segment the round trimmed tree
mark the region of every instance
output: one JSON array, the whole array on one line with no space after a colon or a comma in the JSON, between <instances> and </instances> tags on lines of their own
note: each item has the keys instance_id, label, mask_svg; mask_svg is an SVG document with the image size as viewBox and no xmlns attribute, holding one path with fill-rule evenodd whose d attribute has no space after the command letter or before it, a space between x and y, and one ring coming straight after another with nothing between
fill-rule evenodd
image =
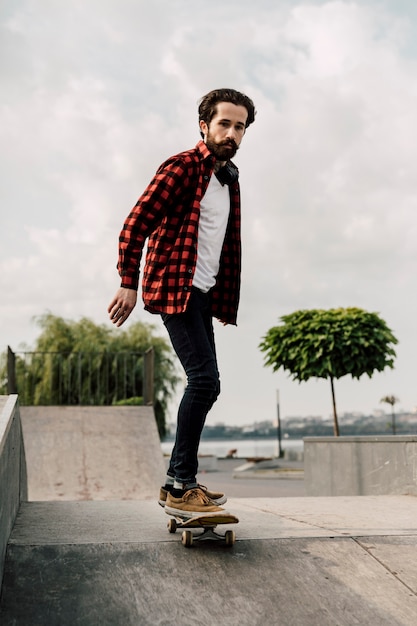
<instances>
[{"instance_id":1,"label":"round trimmed tree","mask_svg":"<svg viewBox=\"0 0 417 626\"><path fill-rule=\"evenodd\" d=\"M334 380L349 374L358 380L364 373L371 377L375 371L382 371L387 367L393 368L396 353L393 347L398 342L390 329L377 313L370 313L359 308L351 307L325 310L318 309L302 310L280 317L281 324L269 329L259 346L261 351L265 352L265 366L271 366L275 372L281 368L289 372L293 379L302 382L314 377L330 379L333 406L334 424L334 435L339 436L339 430L334 387Z\"/></svg>"}]
</instances>

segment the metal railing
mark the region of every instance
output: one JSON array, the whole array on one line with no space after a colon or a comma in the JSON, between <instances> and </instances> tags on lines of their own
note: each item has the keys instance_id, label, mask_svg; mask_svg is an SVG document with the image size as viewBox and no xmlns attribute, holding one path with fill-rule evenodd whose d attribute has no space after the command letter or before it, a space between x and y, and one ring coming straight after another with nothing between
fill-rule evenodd
<instances>
[{"instance_id":1,"label":"metal railing","mask_svg":"<svg viewBox=\"0 0 417 626\"><path fill-rule=\"evenodd\" d=\"M154 396L154 350L150 347L145 353L125 352L14 352L8 346L7 361L7 393L19 393L19 400L22 405L110 405L124 400L142 398L143 404L153 404Z\"/></svg>"}]
</instances>

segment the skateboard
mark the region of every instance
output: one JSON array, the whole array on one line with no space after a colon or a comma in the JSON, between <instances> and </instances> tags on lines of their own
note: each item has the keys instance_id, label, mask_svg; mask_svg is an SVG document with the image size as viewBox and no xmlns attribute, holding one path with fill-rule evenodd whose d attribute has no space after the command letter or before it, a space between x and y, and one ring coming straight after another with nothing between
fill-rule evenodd
<instances>
[{"instance_id":1,"label":"skateboard","mask_svg":"<svg viewBox=\"0 0 417 626\"><path fill-rule=\"evenodd\" d=\"M236 538L234 530L228 530L223 534L218 533L214 530L218 525L225 524L235 524L239 522L238 518L233 515L227 514L220 514L216 515L203 515L187 519L179 517L171 517L168 522L167 526L170 533L175 533L177 529L184 529L182 533L182 544L186 547L191 547L193 542L205 540L223 540L227 546L233 546L235 542ZM198 534L194 534L191 529L202 529L203 531Z\"/></svg>"}]
</instances>

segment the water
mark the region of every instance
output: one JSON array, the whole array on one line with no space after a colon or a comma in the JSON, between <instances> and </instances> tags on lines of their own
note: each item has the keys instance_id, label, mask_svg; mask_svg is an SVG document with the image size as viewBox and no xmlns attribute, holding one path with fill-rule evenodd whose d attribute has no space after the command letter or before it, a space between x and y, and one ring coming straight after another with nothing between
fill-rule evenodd
<instances>
[{"instance_id":1,"label":"water","mask_svg":"<svg viewBox=\"0 0 417 626\"><path fill-rule=\"evenodd\" d=\"M237 450L236 457L242 458L259 457L274 457L278 456L278 443L276 439L241 439L237 440L231 439L225 440L202 440L200 444L199 451L199 455L212 455L221 458L226 457L229 451L235 449ZM285 451L292 451L303 452L303 439L283 439L281 443L281 449ZM170 455L174 442L172 441L161 442L162 450L164 454Z\"/></svg>"}]
</instances>

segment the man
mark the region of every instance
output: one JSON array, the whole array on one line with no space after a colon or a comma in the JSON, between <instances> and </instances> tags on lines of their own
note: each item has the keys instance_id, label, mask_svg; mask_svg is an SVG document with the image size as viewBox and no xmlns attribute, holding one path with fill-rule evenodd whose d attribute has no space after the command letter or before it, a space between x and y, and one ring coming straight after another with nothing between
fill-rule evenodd
<instances>
[{"instance_id":1,"label":"man","mask_svg":"<svg viewBox=\"0 0 417 626\"><path fill-rule=\"evenodd\" d=\"M168 332L174 349L186 373L187 385L178 410L177 431L165 484L160 493L160 502L169 514L190 517L202 514L214 514L225 511L219 505L227 502L224 494L209 491L197 483L199 441L207 414L219 395L220 387L212 320L214 316L224 324L236 324L240 287L241 248L240 235L240 199L237 167L230 161L238 149L247 128L255 119L254 103L245 95L232 89L211 90L199 103L199 123L202 139L194 148L171 157L163 163L129 215L120 234L118 269L122 284L108 308L111 321L118 327L124 323L136 304L141 255L147 238L148 246L142 282L142 295L146 311L160 314Z\"/></svg>"}]
</instances>

